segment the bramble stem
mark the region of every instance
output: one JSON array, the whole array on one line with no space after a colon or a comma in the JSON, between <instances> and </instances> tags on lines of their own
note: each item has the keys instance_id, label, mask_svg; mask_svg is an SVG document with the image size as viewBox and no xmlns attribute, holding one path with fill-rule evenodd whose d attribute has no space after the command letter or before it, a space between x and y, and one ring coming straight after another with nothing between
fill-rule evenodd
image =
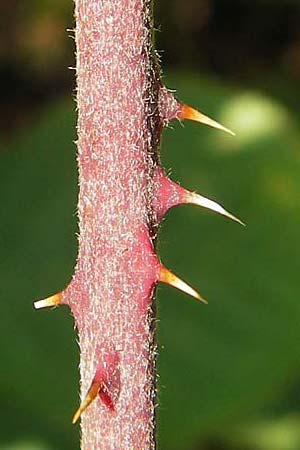
<instances>
[{"instance_id":1,"label":"bramble stem","mask_svg":"<svg viewBox=\"0 0 300 450\"><path fill-rule=\"evenodd\" d=\"M97 373L97 397L81 415L82 450L151 450L155 448L154 434L155 354L152 297L158 269L151 240L155 219L151 206L154 189L153 175L157 162L156 152L161 128L158 112L158 94L160 82L152 48L151 5L149 0L75 0L77 77L79 196L78 212L80 233L78 259L73 280L63 295L63 302L70 305L79 334L81 387L82 401L92 386Z\"/></svg>"}]
</instances>

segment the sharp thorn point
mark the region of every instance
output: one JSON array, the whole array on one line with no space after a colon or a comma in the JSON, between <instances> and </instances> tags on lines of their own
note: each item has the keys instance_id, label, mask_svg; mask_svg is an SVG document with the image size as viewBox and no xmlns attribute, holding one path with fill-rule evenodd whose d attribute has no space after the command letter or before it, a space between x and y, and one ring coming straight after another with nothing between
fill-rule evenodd
<instances>
[{"instance_id":1,"label":"sharp thorn point","mask_svg":"<svg viewBox=\"0 0 300 450\"><path fill-rule=\"evenodd\" d=\"M79 419L81 414L81 410L79 407L73 416L72 420L72 424L76 424L76 423Z\"/></svg>"},{"instance_id":2,"label":"sharp thorn point","mask_svg":"<svg viewBox=\"0 0 300 450\"><path fill-rule=\"evenodd\" d=\"M220 205L217 203L209 199L204 197L199 194L186 191L186 202L192 204L198 205L216 212L223 215L240 224L243 226L246 226L245 223L235 216L226 210Z\"/></svg>"},{"instance_id":3,"label":"sharp thorn point","mask_svg":"<svg viewBox=\"0 0 300 450\"><path fill-rule=\"evenodd\" d=\"M207 304L207 301L200 296L200 294L182 280L174 274L169 270L163 266L161 266L160 271L159 277L159 281L170 285L195 298L200 301L206 304Z\"/></svg>"},{"instance_id":4,"label":"sharp thorn point","mask_svg":"<svg viewBox=\"0 0 300 450\"><path fill-rule=\"evenodd\" d=\"M197 110L185 104L182 104L182 108L181 112L179 116L179 119L186 119L195 121L212 127L223 131L235 137L235 133L231 130L222 125L209 117L203 114Z\"/></svg>"},{"instance_id":5,"label":"sharp thorn point","mask_svg":"<svg viewBox=\"0 0 300 450\"><path fill-rule=\"evenodd\" d=\"M47 307L55 307L61 304L62 304L62 295L61 293L57 293L45 299L39 300L34 302L34 304L33 304L35 309L39 309Z\"/></svg>"},{"instance_id":6,"label":"sharp thorn point","mask_svg":"<svg viewBox=\"0 0 300 450\"><path fill-rule=\"evenodd\" d=\"M93 381L90 387L88 392L75 413L72 418L72 424L75 424L81 416L82 414L93 401L97 396L101 388L101 383L99 382Z\"/></svg>"}]
</instances>

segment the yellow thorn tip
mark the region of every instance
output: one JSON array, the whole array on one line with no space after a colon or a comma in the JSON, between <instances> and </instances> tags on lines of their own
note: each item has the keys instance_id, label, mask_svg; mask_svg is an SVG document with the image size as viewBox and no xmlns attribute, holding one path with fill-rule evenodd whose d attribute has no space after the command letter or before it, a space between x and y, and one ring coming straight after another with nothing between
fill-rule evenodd
<instances>
[{"instance_id":1,"label":"yellow thorn tip","mask_svg":"<svg viewBox=\"0 0 300 450\"><path fill-rule=\"evenodd\" d=\"M82 414L93 401L97 396L101 387L101 383L93 382L87 394L77 410L73 416L72 420L72 424L75 424L78 420Z\"/></svg>"},{"instance_id":2,"label":"yellow thorn tip","mask_svg":"<svg viewBox=\"0 0 300 450\"><path fill-rule=\"evenodd\" d=\"M238 218L223 208L222 206L215 202L196 193L186 191L186 202L192 204L204 207L218 213L223 215L240 224L243 226L246 226L244 222L243 222Z\"/></svg>"},{"instance_id":3,"label":"yellow thorn tip","mask_svg":"<svg viewBox=\"0 0 300 450\"><path fill-rule=\"evenodd\" d=\"M206 304L207 304L207 301L200 296L200 294L182 280L179 278L169 270L163 266L162 266L160 270L159 281L170 285L195 298L200 301Z\"/></svg>"},{"instance_id":4,"label":"yellow thorn tip","mask_svg":"<svg viewBox=\"0 0 300 450\"><path fill-rule=\"evenodd\" d=\"M223 131L235 137L235 133L209 117L203 114L197 110L187 105L183 104L182 107L182 111L180 117L182 119L187 119L195 121L212 127Z\"/></svg>"},{"instance_id":5,"label":"yellow thorn tip","mask_svg":"<svg viewBox=\"0 0 300 450\"><path fill-rule=\"evenodd\" d=\"M35 309L39 309L47 307L57 306L61 304L62 302L62 294L60 293L58 293L53 295L48 297L49 298L44 299L34 302L34 307Z\"/></svg>"}]
</instances>

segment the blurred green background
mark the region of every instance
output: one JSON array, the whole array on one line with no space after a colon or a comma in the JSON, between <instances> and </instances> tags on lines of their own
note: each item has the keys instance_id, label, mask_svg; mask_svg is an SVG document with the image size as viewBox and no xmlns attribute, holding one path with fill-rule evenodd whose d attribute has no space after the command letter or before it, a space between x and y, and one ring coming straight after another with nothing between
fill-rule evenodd
<instances>
[{"instance_id":1,"label":"blurred green background","mask_svg":"<svg viewBox=\"0 0 300 450\"><path fill-rule=\"evenodd\" d=\"M158 436L161 450L300 450L300 280L299 276L300 212L300 26L300 1L268 0L156 0L157 49L165 49L161 52L166 84L177 91L179 97L232 128L238 135L234 138L193 123L175 124L163 133L162 160L174 179L189 188L218 201L246 222L247 229L198 207L183 206L170 212L161 229L159 247L163 262L201 291L210 304L205 307L166 286L159 286L159 363ZM0 342L1 450L79 450L79 430L71 425L70 418L78 402L78 352L72 318L67 309L33 312L32 301L64 288L71 276L77 253L76 226L77 174L75 160L74 72L67 68L74 65L74 45L65 29L73 27L72 2L64 0L25 1L12 0L1 5L0 52L1 106L0 174L1 312Z\"/></svg>"}]
</instances>

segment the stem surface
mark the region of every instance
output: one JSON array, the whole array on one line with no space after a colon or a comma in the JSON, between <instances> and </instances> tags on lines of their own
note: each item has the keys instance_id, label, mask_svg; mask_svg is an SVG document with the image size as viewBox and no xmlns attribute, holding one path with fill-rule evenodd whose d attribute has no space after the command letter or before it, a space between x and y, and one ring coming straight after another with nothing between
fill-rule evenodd
<instances>
[{"instance_id":1,"label":"stem surface","mask_svg":"<svg viewBox=\"0 0 300 450\"><path fill-rule=\"evenodd\" d=\"M63 302L70 305L79 334L81 387L81 397L83 401L94 380L93 391L97 396L82 415L82 450L143 450L154 449L154 373L155 355L152 298L154 285L158 278L159 264L153 250L152 240L155 218L151 205L154 188L153 174L157 163L156 153L161 126L157 110L157 101L160 83L153 56L150 14L151 6L149 0L75 0L77 64L78 146L79 183L80 187L78 210L80 235L78 260L73 280L63 294Z\"/></svg>"}]
</instances>

